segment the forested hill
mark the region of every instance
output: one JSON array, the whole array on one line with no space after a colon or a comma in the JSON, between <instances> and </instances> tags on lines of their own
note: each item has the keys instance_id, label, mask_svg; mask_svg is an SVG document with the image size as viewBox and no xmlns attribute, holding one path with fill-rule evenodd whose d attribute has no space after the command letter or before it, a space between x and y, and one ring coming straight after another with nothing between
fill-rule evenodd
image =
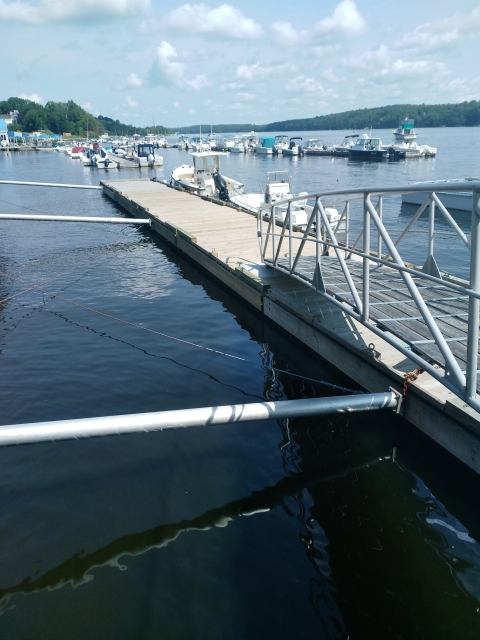
<instances>
[{"instance_id":1,"label":"forested hill","mask_svg":"<svg viewBox=\"0 0 480 640\"><path fill-rule=\"evenodd\" d=\"M114 135L132 136L135 132L141 135L146 135L147 133L160 134L174 133L171 130L162 126L152 126L143 128L132 125L127 125L120 122L105 116L99 115L98 118L99 122L103 125L108 133Z\"/></svg>"},{"instance_id":2,"label":"forested hill","mask_svg":"<svg viewBox=\"0 0 480 640\"><path fill-rule=\"evenodd\" d=\"M12 130L19 130L24 132L43 131L56 134L70 133L75 136L84 136L87 131L91 137L98 136L106 132L113 134L129 136L136 132L144 135L149 132L167 134L169 130L161 126L145 128L141 128L128 125L104 116L95 117L71 100L67 102L57 102L49 101L44 106L30 100L12 97L0 102L0 114L7 114L14 111L18 111L17 122L8 127Z\"/></svg>"},{"instance_id":3,"label":"forested hill","mask_svg":"<svg viewBox=\"0 0 480 640\"><path fill-rule=\"evenodd\" d=\"M476 126L480 125L480 101L471 101L457 104L419 105L405 104L355 110L334 114L302 119L297 119L271 123L258 130L271 131L302 131L325 130L340 130L369 128L380 129L397 127L400 120L407 117L414 118L416 128L427 127L443 127Z\"/></svg>"},{"instance_id":4,"label":"forested hill","mask_svg":"<svg viewBox=\"0 0 480 640\"><path fill-rule=\"evenodd\" d=\"M64 102L47 102L44 106L33 101L20 98L11 97L6 101L0 101L0 113L5 114L18 110L17 122L8 127L13 130L20 130L25 132L42 131L58 134L69 133L76 136L83 136L87 129L91 135L101 135L105 130L102 124L92 115L72 101Z\"/></svg>"}]
</instances>

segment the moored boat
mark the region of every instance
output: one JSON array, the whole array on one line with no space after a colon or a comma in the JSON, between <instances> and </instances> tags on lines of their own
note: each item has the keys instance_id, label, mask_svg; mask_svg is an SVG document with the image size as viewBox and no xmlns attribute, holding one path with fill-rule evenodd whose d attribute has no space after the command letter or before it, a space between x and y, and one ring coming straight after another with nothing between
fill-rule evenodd
<instances>
[{"instance_id":1,"label":"moored boat","mask_svg":"<svg viewBox=\"0 0 480 640\"><path fill-rule=\"evenodd\" d=\"M394 136L396 141L403 142L413 142L417 138L417 134L414 128L414 120L411 118L405 118L399 122L397 129L393 131Z\"/></svg>"},{"instance_id":2,"label":"moored boat","mask_svg":"<svg viewBox=\"0 0 480 640\"><path fill-rule=\"evenodd\" d=\"M381 139L377 138L371 138L367 136L363 136L358 138L353 146L348 149L349 157L354 160L381 160L389 158L389 150L382 145Z\"/></svg>"},{"instance_id":3,"label":"moored boat","mask_svg":"<svg viewBox=\"0 0 480 640\"><path fill-rule=\"evenodd\" d=\"M256 146L253 147L255 153L260 154L272 155L278 152L276 145L276 141L275 137L266 136L264 137L260 137Z\"/></svg>"},{"instance_id":4,"label":"moored boat","mask_svg":"<svg viewBox=\"0 0 480 640\"><path fill-rule=\"evenodd\" d=\"M286 156L301 156L305 155L303 147L301 143L304 138L297 136L295 137L291 137L287 148L282 148L282 154ZM299 143L295 143L298 139Z\"/></svg>"},{"instance_id":5,"label":"moored boat","mask_svg":"<svg viewBox=\"0 0 480 640\"><path fill-rule=\"evenodd\" d=\"M193 159L193 165L183 164L172 171L171 180L171 184L175 186L179 186L192 192L217 198L223 201L228 201L232 199L237 195L242 194L245 186L240 182L222 175L220 172L220 156L228 154L220 152L195 152L190 154Z\"/></svg>"},{"instance_id":6,"label":"moored boat","mask_svg":"<svg viewBox=\"0 0 480 640\"><path fill-rule=\"evenodd\" d=\"M152 166L163 166L163 157L156 153L154 145L150 143L146 143L140 144L139 142L134 148L132 156L133 160L141 167L146 166L154 167Z\"/></svg>"},{"instance_id":7,"label":"moored boat","mask_svg":"<svg viewBox=\"0 0 480 640\"><path fill-rule=\"evenodd\" d=\"M305 143L304 148L305 154L308 155L331 156L334 152L334 148L325 144L319 139L310 139Z\"/></svg>"}]
</instances>

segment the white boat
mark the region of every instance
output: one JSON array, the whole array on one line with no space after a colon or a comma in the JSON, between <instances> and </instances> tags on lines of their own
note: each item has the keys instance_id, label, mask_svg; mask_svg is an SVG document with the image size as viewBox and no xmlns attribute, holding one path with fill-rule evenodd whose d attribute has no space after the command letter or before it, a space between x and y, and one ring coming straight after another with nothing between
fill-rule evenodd
<instances>
[{"instance_id":1,"label":"white boat","mask_svg":"<svg viewBox=\"0 0 480 640\"><path fill-rule=\"evenodd\" d=\"M246 149L245 143L243 137L238 137L238 136L233 139L233 144L229 149L231 153L245 153Z\"/></svg>"},{"instance_id":2,"label":"white boat","mask_svg":"<svg viewBox=\"0 0 480 640\"><path fill-rule=\"evenodd\" d=\"M243 193L244 189L243 183L221 175L220 170L220 156L227 155L227 153L219 152L194 152L189 154L193 157L193 165L189 165L183 164L172 171L171 180L172 185L181 187L195 193L217 198L223 201L228 201Z\"/></svg>"},{"instance_id":3,"label":"white boat","mask_svg":"<svg viewBox=\"0 0 480 640\"><path fill-rule=\"evenodd\" d=\"M301 156L305 155L303 147L301 143L303 140L303 138L298 136L296 137L291 137L287 148L282 148L282 154L285 156ZM297 142L294 141L301 141Z\"/></svg>"},{"instance_id":4,"label":"white boat","mask_svg":"<svg viewBox=\"0 0 480 640\"><path fill-rule=\"evenodd\" d=\"M413 142L417 138L417 134L414 128L414 120L411 118L406 118L400 121L397 129L393 131L394 136L396 141L403 142Z\"/></svg>"},{"instance_id":5,"label":"white boat","mask_svg":"<svg viewBox=\"0 0 480 640\"><path fill-rule=\"evenodd\" d=\"M456 180L439 180L433 182L438 185L439 191L435 191L438 198L447 209L452 209L460 211L472 212L473 202L472 193L462 192L448 192L448 185L457 182ZM420 206L424 203L428 195L428 192L422 192L416 191L410 193L402 194L402 203L416 205ZM421 183L413 183L416 184L423 184Z\"/></svg>"},{"instance_id":6,"label":"white boat","mask_svg":"<svg viewBox=\"0 0 480 640\"><path fill-rule=\"evenodd\" d=\"M267 173L267 177L265 189L263 193L245 193L236 195L230 199L232 202L241 208L252 213L257 213L261 207L281 201L291 199L295 197L291 188L291 177L288 171L275 171ZM291 205L292 225L301 227L305 227L313 210L312 206L307 204L307 199L295 201ZM288 209L288 203L284 203L273 208L276 221L284 222ZM330 223L334 224L339 221L340 217L338 211L332 207L326 207L324 210ZM305 192L301 192L298 197L309 195Z\"/></svg>"},{"instance_id":7,"label":"white boat","mask_svg":"<svg viewBox=\"0 0 480 640\"><path fill-rule=\"evenodd\" d=\"M155 150L154 145L150 143L146 143L140 144L139 142L134 148L132 155L133 160L137 163L139 167L144 167L148 166L150 167L163 165L163 157L157 154Z\"/></svg>"},{"instance_id":8,"label":"white boat","mask_svg":"<svg viewBox=\"0 0 480 640\"><path fill-rule=\"evenodd\" d=\"M195 152L203 152L210 151L210 147L209 143L200 136L196 137L192 137L189 142L189 147Z\"/></svg>"},{"instance_id":9,"label":"white boat","mask_svg":"<svg viewBox=\"0 0 480 640\"><path fill-rule=\"evenodd\" d=\"M97 169L107 169L109 170L118 169L118 163L113 160L104 148L99 148L96 153L93 157L94 162Z\"/></svg>"},{"instance_id":10,"label":"white boat","mask_svg":"<svg viewBox=\"0 0 480 640\"><path fill-rule=\"evenodd\" d=\"M356 143L360 135L355 133L345 136L344 140L338 145L334 145L333 149L335 155L349 157L349 149L353 147ZM366 138L369 137L365 134L362 134L362 137Z\"/></svg>"},{"instance_id":11,"label":"white boat","mask_svg":"<svg viewBox=\"0 0 480 640\"><path fill-rule=\"evenodd\" d=\"M399 142L395 141L393 144L384 146L389 150L389 155L396 159L421 158L436 157L437 150L435 147L431 147L427 145L419 145L415 142Z\"/></svg>"},{"instance_id":12,"label":"white boat","mask_svg":"<svg viewBox=\"0 0 480 640\"><path fill-rule=\"evenodd\" d=\"M306 155L312 155L331 156L334 152L334 148L325 144L319 139L309 139L304 146L304 150Z\"/></svg>"},{"instance_id":13,"label":"white boat","mask_svg":"<svg viewBox=\"0 0 480 640\"><path fill-rule=\"evenodd\" d=\"M256 146L253 147L255 153L260 154L272 155L278 153L278 150L276 146L276 141L275 137L260 137Z\"/></svg>"}]
</instances>

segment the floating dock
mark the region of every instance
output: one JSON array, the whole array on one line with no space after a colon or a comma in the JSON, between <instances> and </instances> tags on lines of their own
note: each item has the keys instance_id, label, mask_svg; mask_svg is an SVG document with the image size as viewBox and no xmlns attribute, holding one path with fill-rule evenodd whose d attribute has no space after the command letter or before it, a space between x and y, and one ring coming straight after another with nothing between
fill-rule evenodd
<instances>
[{"instance_id":1,"label":"floating dock","mask_svg":"<svg viewBox=\"0 0 480 640\"><path fill-rule=\"evenodd\" d=\"M102 180L103 193L133 216L151 219L151 229L162 238L295 338L300 341L370 392L379 392L391 387L403 393L406 375L419 369L418 360L410 359L392 344L346 313L336 304L297 278L270 267L261 259L256 216L219 202L197 196L148 179ZM406 419L474 470L480 474L480 414L433 376L425 371L409 378L408 391L403 409ZM445 363L410 300L405 296L399 272L388 268L369 275L370 314L380 326L384 326L417 353L423 352L431 367L442 368ZM466 332L465 317L468 313L464 297L451 295L419 272L414 281L441 324L449 344L454 342L454 355L460 365L466 357ZM338 260L323 255L322 266L325 288L339 300L349 298L350 292L340 285ZM305 271L305 278L312 277L315 251L314 247L303 252L299 269ZM355 263L353 254L349 269L360 291L362 284L362 262ZM301 240L303 232L293 231L297 241Z\"/></svg>"}]
</instances>

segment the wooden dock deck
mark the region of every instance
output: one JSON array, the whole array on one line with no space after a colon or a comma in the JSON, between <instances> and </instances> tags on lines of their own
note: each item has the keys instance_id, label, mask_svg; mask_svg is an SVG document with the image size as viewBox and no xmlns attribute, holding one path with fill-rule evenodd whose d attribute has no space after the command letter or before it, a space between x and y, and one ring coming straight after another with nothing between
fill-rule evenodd
<instances>
[{"instance_id":1,"label":"wooden dock deck","mask_svg":"<svg viewBox=\"0 0 480 640\"><path fill-rule=\"evenodd\" d=\"M274 322L371 392L384 391L391 386L402 392L405 373L414 371L418 366L392 346L310 287L295 279L261 264L256 216L190 194L147 179L102 180L105 194L133 216L151 218L153 231L175 247ZM404 417L476 471L480 474L480 415L426 372L415 381L410 383ZM388 331L409 348L427 357L439 368L443 367L443 360L418 312L404 294L400 275L392 269L384 268L371 275L371 315L381 328ZM465 368L466 302L424 279L419 275L416 283L441 324L457 361ZM351 302L350 293L341 282L338 264L334 258L322 257L322 267L326 288L339 299ZM301 266L307 276L313 269L313 262L306 253ZM357 271L353 266L355 285L362 290L362 271L359 263Z\"/></svg>"}]
</instances>

